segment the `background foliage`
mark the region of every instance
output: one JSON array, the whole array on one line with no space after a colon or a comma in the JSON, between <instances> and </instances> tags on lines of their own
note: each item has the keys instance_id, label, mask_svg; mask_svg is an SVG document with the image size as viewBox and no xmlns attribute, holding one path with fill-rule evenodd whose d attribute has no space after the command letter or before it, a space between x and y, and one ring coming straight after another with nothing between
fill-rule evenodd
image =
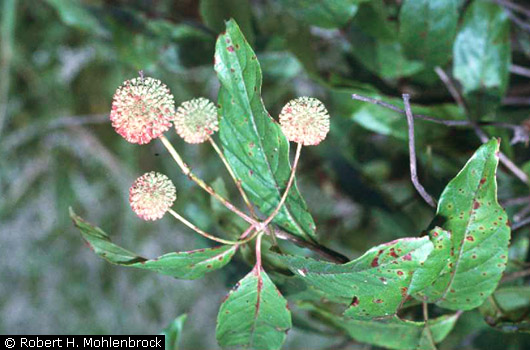
<instances>
[{"instance_id":1,"label":"background foliage","mask_svg":"<svg viewBox=\"0 0 530 350\"><path fill-rule=\"evenodd\" d=\"M188 314L181 336L182 348L217 348L214 333L217 307L228 289L248 272L247 262L239 254L222 272L209 274L203 280L181 281L143 271L109 266L84 247L68 216L68 206L72 204L81 215L109 231L113 240L144 256L158 256L169 251L191 250L207 243L169 218L149 224L137 219L127 204L127 188L135 177L154 168L171 176L179 190L178 209L206 230L229 229L233 223L229 215L182 176L158 143L138 148L117 136L106 121L113 91L124 80L136 76L139 69L169 85L178 103L199 95L216 100L219 87L213 64L215 39L224 29L224 20L233 16L256 52L263 71L263 101L270 113L275 117L284 103L295 96L312 95L325 102L332 117L331 135L321 146L304 150L297 182L317 225L316 234L321 242L353 258L380 243L415 234L429 225L433 212L418 196L409 180L406 120L395 112L351 99L352 92L382 98L401 107L401 92L411 93L414 112L446 119L464 120L466 114L476 120L528 125L528 77L509 73L521 66L530 66L530 33L523 14L487 0L323 1L287 0L273 1L211 0L195 1L3 0L1 4L0 117L0 263L0 333L158 333L183 312ZM525 349L530 343L528 336L494 330L483 319L503 330L513 330L513 320L524 320L529 311L528 281L507 282L495 295L506 315L501 315L487 301L480 309L464 314L440 348ZM471 128L457 128L417 121L416 131L420 177L426 187L436 198L481 143ZM328 315L314 313L310 323L302 307L293 311L293 326L284 348L366 348L341 335L351 326ZM213 153L207 146L191 147L179 141L178 147L200 175L237 199L236 192ZM511 146L512 129L489 127L483 130L502 139L502 151L530 174L528 145L521 141ZM508 272L515 272L528 266L528 227L513 233ZM528 195L528 187L503 168L498 172L500 202ZM435 71L438 66L456 79L467 108L458 107ZM505 206L512 223L524 218L528 200ZM341 324L331 331L314 320L327 318L330 324Z\"/></svg>"}]
</instances>

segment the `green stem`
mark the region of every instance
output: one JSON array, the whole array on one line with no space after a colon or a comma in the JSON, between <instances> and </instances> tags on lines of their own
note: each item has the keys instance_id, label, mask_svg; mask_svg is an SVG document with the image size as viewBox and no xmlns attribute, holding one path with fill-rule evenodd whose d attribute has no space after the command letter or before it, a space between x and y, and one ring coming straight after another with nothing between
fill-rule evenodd
<instances>
[{"instance_id":1,"label":"green stem","mask_svg":"<svg viewBox=\"0 0 530 350\"><path fill-rule=\"evenodd\" d=\"M301 154L302 144L298 142L294 160L289 179L288 180L287 186L283 194L279 203L273 212L261 225L265 226L270 223L278 213L285 202L287 198L289 191L292 186L294 182L295 174L299 159Z\"/></svg>"},{"instance_id":2,"label":"green stem","mask_svg":"<svg viewBox=\"0 0 530 350\"><path fill-rule=\"evenodd\" d=\"M227 240L220 238L214 236L202 230L193 224L173 210L169 208L168 212L178 220L196 232L204 237L209 239L223 244L234 245L240 245L248 242L252 240L257 235L258 231L257 231L246 239L235 241ZM251 228L253 227L255 226L251 226Z\"/></svg>"},{"instance_id":3,"label":"green stem","mask_svg":"<svg viewBox=\"0 0 530 350\"><path fill-rule=\"evenodd\" d=\"M258 221L250 217L238 209L233 204L223 197L216 192L208 185L201 179L196 176L191 170L189 166L184 162L176 150L167 138L163 134L160 139L173 158L181 169L183 173L200 186L204 190L215 198L219 201L226 207L233 212L249 223L254 225L258 224Z\"/></svg>"},{"instance_id":4,"label":"green stem","mask_svg":"<svg viewBox=\"0 0 530 350\"><path fill-rule=\"evenodd\" d=\"M207 137L210 143L222 161L234 182L253 218L257 218L256 214L253 207L248 198L243 188L242 187L241 182L236 176L221 150L215 141L211 137Z\"/></svg>"}]
</instances>

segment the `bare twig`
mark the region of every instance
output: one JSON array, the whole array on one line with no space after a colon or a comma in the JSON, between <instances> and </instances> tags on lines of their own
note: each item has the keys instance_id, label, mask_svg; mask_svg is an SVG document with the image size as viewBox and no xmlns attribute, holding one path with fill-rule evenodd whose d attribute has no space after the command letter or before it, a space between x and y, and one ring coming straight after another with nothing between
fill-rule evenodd
<instances>
[{"instance_id":1,"label":"bare twig","mask_svg":"<svg viewBox=\"0 0 530 350\"><path fill-rule=\"evenodd\" d=\"M436 117L420 114L413 114L414 119L428 121L447 126L448 127L472 127L472 123L467 120L455 120L441 119ZM398 107L394 105L380 100L357 94L352 94L352 99L370 103L384 107L392 110L403 115L407 115L406 114L405 110ZM505 123L501 123L489 121L485 121L483 122L479 122L479 125L500 127L499 128L513 129L518 126L516 125Z\"/></svg>"},{"instance_id":2,"label":"bare twig","mask_svg":"<svg viewBox=\"0 0 530 350\"><path fill-rule=\"evenodd\" d=\"M464 101L462 97L449 77L441 67L437 66L436 68L435 66L435 71L439 77L445 85L451 95L458 105L463 111L467 112L467 108Z\"/></svg>"},{"instance_id":3,"label":"bare twig","mask_svg":"<svg viewBox=\"0 0 530 350\"><path fill-rule=\"evenodd\" d=\"M475 123L468 120L465 121L447 120L440 119L424 115L414 115L414 119L419 119L426 120L447 126L469 126L473 128L481 140L483 142L487 142L489 138L477 125L504 127L505 128L509 127L513 129L516 126L504 123L486 122L481 122ZM520 169L508 158L501 152L499 155L500 161L518 178L524 183L528 184L529 180L527 175ZM401 114L405 114L405 111L393 105L380 100L356 94L352 94L352 99L379 105L397 112Z\"/></svg>"},{"instance_id":4,"label":"bare twig","mask_svg":"<svg viewBox=\"0 0 530 350\"><path fill-rule=\"evenodd\" d=\"M526 195L528 196L524 196L506 199L501 202L501 203L503 207L519 205L524 204L530 204L530 196Z\"/></svg>"},{"instance_id":5,"label":"bare twig","mask_svg":"<svg viewBox=\"0 0 530 350\"><path fill-rule=\"evenodd\" d=\"M301 239L278 228L275 228L275 236L280 239L289 241L301 247L309 249L313 251L319 255L333 262L341 264L349 262L349 258L340 253L321 245Z\"/></svg>"},{"instance_id":6,"label":"bare twig","mask_svg":"<svg viewBox=\"0 0 530 350\"><path fill-rule=\"evenodd\" d=\"M530 217L526 217L526 218L521 220L517 222L512 225L512 232L522 228L530 224Z\"/></svg>"},{"instance_id":7,"label":"bare twig","mask_svg":"<svg viewBox=\"0 0 530 350\"><path fill-rule=\"evenodd\" d=\"M494 2L506 8L510 9L523 15L530 18L530 9L528 9L518 4L505 0L491 0Z\"/></svg>"},{"instance_id":8,"label":"bare twig","mask_svg":"<svg viewBox=\"0 0 530 350\"><path fill-rule=\"evenodd\" d=\"M502 100L502 104L505 105L522 105L527 106L525 105L530 105L530 97L518 96L507 96Z\"/></svg>"},{"instance_id":9,"label":"bare twig","mask_svg":"<svg viewBox=\"0 0 530 350\"><path fill-rule=\"evenodd\" d=\"M510 67L510 72L518 75L530 78L530 69L528 68L512 64Z\"/></svg>"},{"instance_id":10,"label":"bare twig","mask_svg":"<svg viewBox=\"0 0 530 350\"><path fill-rule=\"evenodd\" d=\"M414 186L423 199L432 207L436 207L436 203L430 194L429 195L419 180L417 173L417 163L415 147L414 124L414 120L410 105L410 96L407 94L403 94L403 99L407 118L408 126L409 149L410 165L411 180Z\"/></svg>"},{"instance_id":11,"label":"bare twig","mask_svg":"<svg viewBox=\"0 0 530 350\"><path fill-rule=\"evenodd\" d=\"M467 111L467 109L463 99L460 93L459 93L450 77L441 69L434 69L444 83L451 94L457 94L453 96L459 105L461 104L465 111ZM527 185L529 183L529 179L525 172L518 167L503 153L499 151L499 158L500 162L518 178ZM478 136L482 143L488 142L489 137L480 127L476 122L469 119L469 113L468 115L468 119L471 125L477 136Z\"/></svg>"},{"instance_id":12,"label":"bare twig","mask_svg":"<svg viewBox=\"0 0 530 350\"><path fill-rule=\"evenodd\" d=\"M527 216L530 212L530 204L526 206L513 215L513 219L514 223L516 223L520 221Z\"/></svg>"},{"instance_id":13,"label":"bare twig","mask_svg":"<svg viewBox=\"0 0 530 350\"><path fill-rule=\"evenodd\" d=\"M530 276L530 269L526 269L528 270L523 270L511 273L511 274L506 275L501 279L501 283L504 283L512 281L523 277Z\"/></svg>"}]
</instances>

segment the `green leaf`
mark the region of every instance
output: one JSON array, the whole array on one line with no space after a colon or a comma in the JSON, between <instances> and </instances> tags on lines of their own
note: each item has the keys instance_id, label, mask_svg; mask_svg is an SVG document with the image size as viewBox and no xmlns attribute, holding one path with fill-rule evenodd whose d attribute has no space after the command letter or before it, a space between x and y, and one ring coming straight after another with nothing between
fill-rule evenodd
<instances>
[{"instance_id":1,"label":"green leaf","mask_svg":"<svg viewBox=\"0 0 530 350\"><path fill-rule=\"evenodd\" d=\"M318 309L319 314L336 326L342 329L348 333L350 337L357 341L387 348L401 350L434 349L429 339L428 332L424 322L414 322L393 317L387 320L376 321L374 320L367 321L350 319L341 317ZM429 328L435 343L441 342L451 331L458 319L459 314L443 316L429 320Z\"/></svg>"},{"instance_id":2,"label":"green leaf","mask_svg":"<svg viewBox=\"0 0 530 350\"><path fill-rule=\"evenodd\" d=\"M439 227L435 227L429 234L434 249L425 262L416 272L415 270L409 289L409 294L417 293L424 289L426 286L430 286L441 274L449 268L450 256L452 245L450 232L446 231Z\"/></svg>"},{"instance_id":3,"label":"green leaf","mask_svg":"<svg viewBox=\"0 0 530 350\"><path fill-rule=\"evenodd\" d=\"M512 286L499 289L480 306L480 311L486 322L491 326L505 332L530 332L530 318L528 314L530 310L530 286Z\"/></svg>"},{"instance_id":4,"label":"green leaf","mask_svg":"<svg viewBox=\"0 0 530 350\"><path fill-rule=\"evenodd\" d=\"M107 30L103 27L96 17L77 0L46 0L57 11L62 22L68 25L88 32L92 32L101 35L107 34Z\"/></svg>"},{"instance_id":5,"label":"green leaf","mask_svg":"<svg viewBox=\"0 0 530 350\"><path fill-rule=\"evenodd\" d=\"M506 266L507 261L510 230L507 215L497 201L496 171L498 163L499 142L493 139L480 147L455 178L450 181L440 197L435 222L451 233L452 249L450 256L449 269L443 271L432 287L425 290L424 295L431 301L435 301L440 306L455 310L459 309L468 310L479 306L495 289Z\"/></svg>"},{"instance_id":6,"label":"green leaf","mask_svg":"<svg viewBox=\"0 0 530 350\"><path fill-rule=\"evenodd\" d=\"M397 28L395 24L387 20L390 15L382 1L372 1L372 2L361 5L358 14L354 19L352 25L347 33L350 44L349 53L362 65L375 74L385 79L393 79L412 75L417 73L424 68L423 62L410 60L404 55L403 49L397 38Z\"/></svg>"},{"instance_id":7,"label":"green leaf","mask_svg":"<svg viewBox=\"0 0 530 350\"><path fill-rule=\"evenodd\" d=\"M243 33L249 42L254 43L254 34L252 26L252 11L249 1L245 0L225 0L221 1L217 0L201 0L200 5L200 14L205 24L217 33L221 33L225 27L225 21L229 20L232 18L239 23Z\"/></svg>"},{"instance_id":8,"label":"green leaf","mask_svg":"<svg viewBox=\"0 0 530 350\"><path fill-rule=\"evenodd\" d=\"M183 326L187 318L187 314L183 314L178 317L169 324L160 334L165 336L165 350L178 350L181 337L182 333Z\"/></svg>"},{"instance_id":9,"label":"green leaf","mask_svg":"<svg viewBox=\"0 0 530 350\"><path fill-rule=\"evenodd\" d=\"M422 266L433 249L433 245L427 236L422 238L407 238L394 241L371 248L362 256L346 264L340 265L297 256L280 256L294 274L303 278L306 284L322 293L328 300L350 305L344 315L357 319L368 319L395 314L409 294L409 289L412 283L414 272ZM425 288L422 282L428 279L420 278L415 281L415 288Z\"/></svg>"},{"instance_id":10,"label":"green leaf","mask_svg":"<svg viewBox=\"0 0 530 350\"><path fill-rule=\"evenodd\" d=\"M226 23L226 32L217 39L215 58L215 69L222 86L219 92L218 103L222 117L220 121L220 136L225 156L242 184L250 199L267 216L272 213L279 202L284 190L290 174L289 153L289 145L279 126L268 114L261 99L262 73L255 54L243 36L236 23L232 20ZM290 191L285 204L273 221L284 229L308 240L315 239L315 225L305 202L299 193L297 187L293 186Z\"/></svg>"},{"instance_id":11,"label":"green leaf","mask_svg":"<svg viewBox=\"0 0 530 350\"><path fill-rule=\"evenodd\" d=\"M477 113L486 113L489 108L496 106L504 95L507 87L509 75L509 67L511 59L510 42L510 27L507 15L503 8L489 1L474 1L471 6L467 9L462 26L459 31L453 47L453 74L462 86L465 98L471 103L472 109Z\"/></svg>"},{"instance_id":12,"label":"green leaf","mask_svg":"<svg viewBox=\"0 0 530 350\"><path fill-rule=\"evenodd\" d=\"M292 324L287 302L262 268L259 270L255 267L251 272L238 282L222 304L220 308L217 320L216 336L219 343L223 348L268 349L280 349Z\"/></svg>"},{"instance_id":13,"label":"green leaf","mask_svg":"<svg viewBox=\"0 0 530 350\"><path fill-rule=\"evenodd\" d=\"M97 255L114 264L150 270L166 275L181 279L195 279L203 277L207 273L222 268L229 262L237 250L236 246L225 245L212 248L183 252L168 253L157 258L149 260L112 243L108 235L99 228L88 223L78 216L70 208L70 216L76 226L81 232L83 238L90 247Z\"/></svg>"},{"instance_id":14,"label":"green leaf","mask_svg":"<svg viewBox=\"0 0 530 350\"><path fill-rule=\"evenodd\" d=\"M319 1L305 0L281 0L280 3L287 11L300 20L310 25L313 25L325 28L338 28L342 27L356 14L359 3L369 0L323 0Z\"/></svg>"},{"instance_id":15,"label":"green leaf","mask_svg":"<svg viewBox=\"0 0 530 350\"><path fill-rule=\"evenodd\" d=\"M457 0L405 0L401 8L399 17L400 23L399 34L401 43L407 55L411 58L423 60L422 61L431 68L437 65L442 65L449 60L458 22Z\"/></svg>"}]
</instances>

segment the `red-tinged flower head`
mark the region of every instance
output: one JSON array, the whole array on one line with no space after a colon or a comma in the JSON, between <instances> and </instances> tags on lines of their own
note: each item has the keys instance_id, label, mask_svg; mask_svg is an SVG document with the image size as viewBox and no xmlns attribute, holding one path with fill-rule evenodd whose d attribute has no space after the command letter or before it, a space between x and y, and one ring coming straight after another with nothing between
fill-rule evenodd
<instances>
[{"instance_id":1,"label":"red-tinged flower head","mask_svg":"<svg viewBox=\"0 0 530 350\"><path fill-rule=\"evenodd\" d=\"M177 108L176 116L174 122L176 131L187 143L201 143L207 140L209 136L218 130L218 116L216 106L209 100L203 97L184 102Z\"/></svg>"},{"instance_id":2,"label":"red-tinged flower head","mask_svg":"<svg viewBox=\"0 0 530 350\"><path fill-rule=\"evenodd\" d=\"M110 117L113 126L117 132L129 142L140 144L147 144L153 139L157 138L170 128L172 119L174 118L175 110L174 99L167 86L159 80L147 77L140 77L126 81L119 87L114 95Z\"/></svg>"},{"instance_id":3,"label":"red-tinged flower head","mask_svg":"<svg viewBox=\"0 0 530 350\"><path fill-rule=\"evenodd\" d=\"M329 114L322 102L315 98L305 97L301 97L290 101L282 108L279 118L282 130L288 140L305 145L316 145L326 138L330 128Z\"/></svg>"},{"instance_id":4,"label":"red-tinged flower head","mask_svg":"<svg viewBox=\"0 0 530 350\"><path fill-rule=\"evenodd\" d=\"M174 185L168 177L162 174L154 172L149 172L138 178L129 189L129 202L134 212L141 218L145 220L156 220L162 218L165 213L170 209L176 199L176 190Z\"/></svg>"}]
</instances>

